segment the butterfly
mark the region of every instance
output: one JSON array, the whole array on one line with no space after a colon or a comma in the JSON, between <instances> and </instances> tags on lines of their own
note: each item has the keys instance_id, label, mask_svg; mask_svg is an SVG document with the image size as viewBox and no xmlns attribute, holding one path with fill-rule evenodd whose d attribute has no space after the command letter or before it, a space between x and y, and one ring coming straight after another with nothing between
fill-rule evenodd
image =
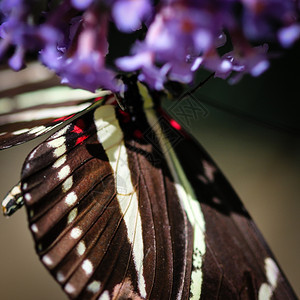
<instances>
[{"instance_id":1,"label":"butterfly","mask_svg":"<svg viewBox=\"0 0 300 300\"><path fill-rule=\"evenodd\" d=\"M216 165L202 147L182 129L180 125L160 108L161 95L152 92L134 80L128 80L128 88L121 100L124 104L125 112L118 105L119 97L109 92L101 92L92 98L88 95L72 101L64 99L58 103L43 102L34 106L15 108L0 116L1 128L0 142L3 148L29 140L62 124L61 128L34 149L25 160L20 181L11 191L2 204L8 216L25 203L30 228L40 260L71 299L272 299L297 299L263 239L241 202ZM16 104L23 103L17 98Z\"/></svg>"}]
</instances>

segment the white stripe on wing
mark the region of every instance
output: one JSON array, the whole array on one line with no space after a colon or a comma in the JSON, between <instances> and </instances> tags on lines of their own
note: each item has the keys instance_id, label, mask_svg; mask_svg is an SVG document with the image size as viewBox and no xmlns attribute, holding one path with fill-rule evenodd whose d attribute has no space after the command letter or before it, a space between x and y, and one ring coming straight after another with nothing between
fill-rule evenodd
<instances>
[{"instance_id":1,"label":"white stripe on wing","mask_svg":"<svg viewBox=\"0 0 300 300\"><path fill-rule=\"evenodd\" d=\"M136 269L138 280L138 285L141 296L146 298L146 292L145 281L143 273L143 260L144 250L141 219L138 204L138 197L132 183L127 154L123 139L124 137L115 114L115 107L110 105L105 105L97 109L94 116L97 129L97 133L98 139L106 152L108 158L115 175L115 181L117 192L117 197L123 217L128 233L128 238L133 250L132 252Z\"/></svg>"}]
</instances>

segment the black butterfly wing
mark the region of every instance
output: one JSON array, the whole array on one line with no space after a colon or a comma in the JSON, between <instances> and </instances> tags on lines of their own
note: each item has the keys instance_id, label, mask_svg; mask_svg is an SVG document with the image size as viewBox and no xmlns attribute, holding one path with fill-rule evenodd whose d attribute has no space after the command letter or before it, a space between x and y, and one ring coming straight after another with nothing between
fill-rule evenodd
<instances>
[{"instance_id":1,"label":"black butterfly wing","mask_svg":"<svg viewBox=\"0 0 300 300\"><path fill-rule=\"evenodd\" d=\"M137 124L128 121L125 116L112 105L103 105L77 119L53 135L30 154L25 162L22 174L22 190L28 213L30 227L35 240L37 251L43 263L62 286L70 298L87 299L196 299L281 299L297 299L252 221L228 183L202 148L184 133L171 126L172 122L162 113L157 114L151 107L147 107L145 121Z\"/></svg>"},{"instance_id":2,"label":"black butterfly wing","mask_svg":"<svg viewBox=\"0 0 300 300\"><path fill-rule=\"evenodd\" d=\"M52 86L47 89L13 95L1 93L0 106L0 150L4 149L26 142L46 133L73 117L78 113L88 108L94 102L101 99L108 92L100 92L95 94L80 90L75 90L65 87Z\"/></svg>"},{"instance_id":3,"label":"black butterfly wing","mask_svg":"<svg viewBox=\"0 0 300 300\"><path fill-rule=\"evenodd\" d=\"M193 218L203 222L199 225L203 231L197 234L194 230L194 243L199 239L204 241L205 246L198 252L194 245L193 261L197 263L201 273L201 289L196 288L196 292L200 292L200 299L297 299L297 298L256 226L242 204L238 197L213 161L202 147L182 130L178 130L179 125L171 126L175 122L162 111L157 114L151 110L147 115L151 127L155 128L160 146L164 151L164 155L169 164L175 183L185 187L187 191L191 188L191 193L200 204L200 209L197 216L193 201L185 206L189 220L193 223ZM199 282L195 286L191 285L191 295L193 298L193 290ZM197 269L194 263L193 270ZM193 209L195 213L191 215Z\"/></svg>"},{"instance_id":4,"label":"black butterfly wing","mask_svg":"<svg viewBox=\"0 0 300 300\"><path fill-rule=\"evenodd\" d=\"M21 184L20 182L14 186L7 194L3 200L2 203L2 207L3 213L5 216L9 216L11 215L21 207L22 207L24 203L21 188Z\"/></svg>"},{"instance_id":5,"label":"black butterfly wing","mask_svg":"<svg viewBox=\"0 0 300 300\"><path fill-rule=\"evenodd\" d=\"M43 263L62 286L70 298L93 299L100 296L118 299L160 299L187 298L189 293L192 248L191 227L180 203L167 168L159 161L159 166L154 166L155 154L150 143L137 143L129 137L125 137L118 121L114 106L104 105L71 123L53 135L34 150L25 161L22 176L22 189L29 218L30 228L35 240L37 251Z\"/></svg>"}]
</instances>

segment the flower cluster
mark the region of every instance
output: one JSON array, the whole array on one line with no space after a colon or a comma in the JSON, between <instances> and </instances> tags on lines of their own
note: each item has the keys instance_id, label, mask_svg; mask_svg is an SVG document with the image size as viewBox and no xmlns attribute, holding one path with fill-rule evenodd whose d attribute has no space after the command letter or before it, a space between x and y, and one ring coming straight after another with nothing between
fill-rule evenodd
<instances>
[{"instance_id":1,"label":"flower cluster","mask_svg":"<svg viewBox=\"0 0 300 300\"><path fill-rule=\"evenodd\" d=\"M290 47L300 37L300 27L297 3L293 0L165 0L158 1L144 0L64 0L60 1L48 0L2 0L0 6L0 38L0 58L8 57L13 47L14 52L9 59L9 64L15 71L24 67L24 57L27 52L38 53L42 63L54 71L61 77L63 82L75 87L80 87L92 91L101 87L116 91L118 87L116 76L117 72L137 72L141 81L156 89L162 89L167 79L188 83L192 81L196 70L202 67L214 72L218 77L226 78L232 74L231 81L237 81L245 72L257 77L269 67L267 42L277 42L283 47ZM114 65L108 66L105 60L109 50L108 38L111 32L111 26L128 35L137 30L144 30L144 38L134 43L128 56L116 58ZM225 54L221 47L229 43L233 49Z\"/></svg>"}]
</instances>

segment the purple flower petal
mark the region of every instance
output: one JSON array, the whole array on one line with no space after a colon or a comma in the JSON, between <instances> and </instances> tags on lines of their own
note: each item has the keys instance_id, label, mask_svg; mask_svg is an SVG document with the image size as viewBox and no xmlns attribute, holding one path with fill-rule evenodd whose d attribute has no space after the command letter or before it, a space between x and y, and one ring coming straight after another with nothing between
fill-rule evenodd
<instances>
[{"instance_id":1,"label":"purple flower petal","mask_svg":"<svg viewBox=\"0 0 300 300\"><path fill-rule=\"evenodd\" d=\"M293 45L296 40L299 39L300 33L300 25L298 24L293 24L293 25L286 27L283 28L279 31L278 36L279 40L283 47L287 48Z\"/></svg>"},{"instance_id":2,"label":"purple flower petal","mask_svg":"<svg viewBox=\"0 0 300 300\"><path fill-rule=\"evenodd\" d=\"M148 65L152 65L153 61L152 57L153 57L150 52L142 52L130 57L123 57L116 60L116 65L122 70L130 72L144 67Z\"/></svg>"},{"instance_id":3,"label":"purple flower petal","mask_svg":"<svg viewBox=\"0 0 300 300\"><path fill-rule=\"evenodd\" d=\"M168 75L169 79L173 81L176 81L184 83L190 83L193 79L193 71L192 73L190 64L185 63L179 64L178 63L173 66L172 67Z\"/></svg>"},{"instance_id":4,"label":"purple flower petal","mask_svg":"<svg viewBox=\"0 0 300 300\"><path fill-rule=\"evenodd\" d=\"M117 0L114 4L112 10L112 15L117 26L121 31L128 32L135 31L141 27L141 23L147 16L151 15L152 9L151 5L149 0Z\"/></svg>"},{"instance_id":5,"label":"purple flower petal","mask_svg":"<svg viewBox=\"0 0 300 300\"><path fill-rule=\"evenodd\" d=\"M200 29L196 31L193 35L194 42L197 50L200 52L210 49L212 47L214 40L214 38L211 32L208 30L201 28Z\"/></svg>"},{"instance_id":6,"label":"purple flower petal","mask_svg":"<svg viewBox=\"0 0 300 300\"><path fill-rule=\"evenodd\" d=\"M78 9L79 10L83 10L87 8L89 6L90 6L93 1L94 0L71 0L71 2L74 8Z\"/></svg>"},{"instance_id":7,"label":"purple flower petal","mask_svg":"<svg viewBox=\"0 0 300 300\"><path fill-rule=\"evenodd\" d=\"M9 15L13 9L17 9L15 8L22 9L24 6L24 0L2 0L0 3L0 9L5 15Z\"/></svg>"},{"instance_id":8,"label":"purple flower petal","mask_svg":"<svg viewBox=\"0 0 300 300\"><path fill-rule=\"evenodd\" d=\"M103 57L97 53L92 53L86 57L74 56L71 58L67 59L60 69L59 75L62 77L62 82L68 83L71 86L75 88L82 88L93 92L99 88L105 88L113 91L117 91L118 87L117 82L115 78L116 75L111 71L105 68L103 64Z\"/></svg>"},{"instance_id":9,"label":"purple flower petal","mask_svg":"<svg viewBox=\"0 0 300 300\"><path fill-rule=\"evenodd\" d=\"M265 60L262 60L260 61L256 64L253 66L252 67L250 71L251 75L255 77L259 76L268 69L270 64L269 65L269 61Z\"/></svg>"},{"instance_id":10,"label":"purple flower petal","mask_svg":"<svg viewBox=\"0 0 300 300\"><path fill-rule=\"evenodd\" d=\"M160 69L153 65L148 66L142 69L142 72L138 77L139 80L145 82L152 88L158 90L162 90L164 87L164 83L166 82L167 78L166 76L170 68L170 66L166 64L161 68Z\"/></svg>"},{"instance_id":11,"label":"purple flower petal","mask_svg":"<svg viewBox=\"0 0 300 300\"><path fill-rule=\"evenodd\" d=\"M268 45L265 44L259 47L251 48L250 47L243 49L244 56L240 56L241 51L232 51L224 55L223 58L232 64L232 68L229 71L222 74L220 71L216 72L216 77L227 78L230 74L231 70L236 72L240 75L234 75L231 79L231 83L236 83L242 76L244 74L248 73L255 77L260 75L269 68L269 62L266 57L268 49Z\"/></svg>"},{"instance_id":12,"label":"purple flower petal","mask_svg":"<svg viewBox=\"0 0 300 300\"><path fill-rule=\"evenodd\" d=\"M63 53L59 51L55 45L48 45L48 46L41 50L40 53L40 59L44 65L53 70L55 70L55 72L59 72L61 65L62 60L63 62Z\"/></svg>"},{"instance_id":13,"label":"purple flower petal","mask_svg":"<svg viewBox=\"0 0 300 300\"><path fill-rule=\"evenodd\" d=\"M12 69L16 71L19 71L25 67L24 58L24 49L22 47L18 47L15 52L13 56L9 59L9 64Z\"/></svg>"}]
</instances>

